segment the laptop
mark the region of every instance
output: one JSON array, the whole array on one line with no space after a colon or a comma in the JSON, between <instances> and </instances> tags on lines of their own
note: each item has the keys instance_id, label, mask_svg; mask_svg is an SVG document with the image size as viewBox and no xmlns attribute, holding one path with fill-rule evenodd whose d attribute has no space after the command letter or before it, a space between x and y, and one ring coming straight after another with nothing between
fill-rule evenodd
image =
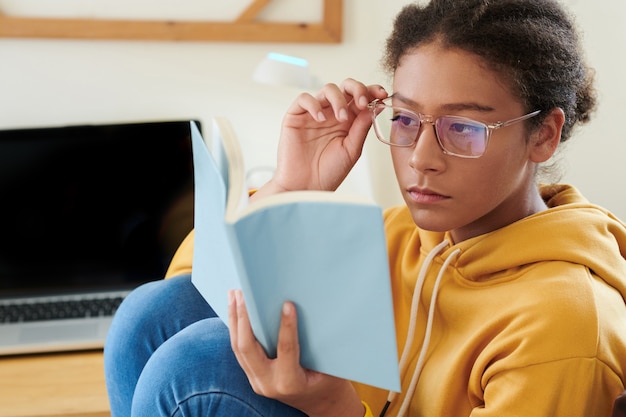
<instances>
[{"instance_id":1,"label":"laptop","mask_svg":"<svg viewBox=\"0 0 626 417\"><path fill-rule=\"evenodd\" d=\"M101 348L117 307L132 289L146 282L163 278L174 252L193 226L193 173L190 131L190 120L0 130L0 355L80 350Z\"/></svg>"}]
</instances>

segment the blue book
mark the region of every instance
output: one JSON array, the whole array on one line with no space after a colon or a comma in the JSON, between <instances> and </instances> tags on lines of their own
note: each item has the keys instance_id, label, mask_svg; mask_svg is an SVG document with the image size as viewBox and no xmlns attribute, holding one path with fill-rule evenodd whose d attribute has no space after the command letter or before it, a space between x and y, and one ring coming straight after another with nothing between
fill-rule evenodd
<instances>
[{"instance_id":1,"label":"blue book","mask_svg":"<svg viewBox=\"0 0 626 417\"><path fill-rule=\"evenodd\" d=\"M255 336L270 357L275 357L282 305L286 301L292 301L297 308L302 366L309 369L393 391L399 391L400 383L387 251L381 208L367 199L320 191L302 191L281 193L249 203L242 153L232 127L226 119L216 117L213 124L212 144L206 144L195 124L191 123L195 184L195 235L192 282L224 322L228 323L228 289L242 289Z\"/></svg>"}]
</instances>

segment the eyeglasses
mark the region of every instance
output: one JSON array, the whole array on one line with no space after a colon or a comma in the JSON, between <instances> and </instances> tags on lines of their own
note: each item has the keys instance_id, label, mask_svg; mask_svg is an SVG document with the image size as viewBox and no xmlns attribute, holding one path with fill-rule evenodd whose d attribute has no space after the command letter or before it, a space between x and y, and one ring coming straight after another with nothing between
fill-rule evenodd
<instances>
[{"instance_id":1,"label":"eyeglasses","mask_svg":"<svg viewBox=\"0 0 626 417\"><path fill-rule=\"evenodd\" d=\"M406 109L389 105L384 102L390 98L383 100L376 99L367 105L372 113L373 126L378 139L387 145L402 147L413 147L417 141L422 123L431 124L434 128L437 140L444 153L463 158L478 158L485 153L492 131L504 127L529 119L539 114L540 110L535 111L520 117L506 121L487 124L463 117L445 115L434 120L433 116L416 113Z\"/></svg>"}]
</instances>

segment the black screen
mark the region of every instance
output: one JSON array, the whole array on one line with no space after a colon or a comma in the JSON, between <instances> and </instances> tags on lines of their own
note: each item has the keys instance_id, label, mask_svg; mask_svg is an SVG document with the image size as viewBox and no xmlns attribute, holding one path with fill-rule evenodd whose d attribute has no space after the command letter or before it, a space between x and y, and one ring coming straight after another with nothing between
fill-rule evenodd
<instances>
[{"instance_id":1,"label":"black screen","mask_svg":"<svg viewBox=\"0 0 626 417\"><path fill-rule=\"evenodd\" d=\"M0 132L0 294L8 294L71 289L133 287L145 281L162 278L177 247L193 226L193 172L189 121L160 122L5 130Z\"/></svg>"}]
</instances>

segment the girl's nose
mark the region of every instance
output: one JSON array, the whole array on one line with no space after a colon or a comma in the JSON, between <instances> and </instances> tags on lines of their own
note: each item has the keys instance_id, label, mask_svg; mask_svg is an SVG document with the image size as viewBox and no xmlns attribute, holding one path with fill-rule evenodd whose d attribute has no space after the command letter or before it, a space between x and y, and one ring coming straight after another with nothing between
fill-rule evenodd
<instances>
[{"instance_id":1,"label":"girl's nose","mask_svg":"<svg viewBox=\"0 0 626 417\"><path fill-rule=\"evenodd\" d=\"M421 172L432 171L438 172L445 168L445 156L437 139L434 123L425 122L421 126L417 141L413 149L409 163L412 168Z\"/></svg>"}]
</instances>

